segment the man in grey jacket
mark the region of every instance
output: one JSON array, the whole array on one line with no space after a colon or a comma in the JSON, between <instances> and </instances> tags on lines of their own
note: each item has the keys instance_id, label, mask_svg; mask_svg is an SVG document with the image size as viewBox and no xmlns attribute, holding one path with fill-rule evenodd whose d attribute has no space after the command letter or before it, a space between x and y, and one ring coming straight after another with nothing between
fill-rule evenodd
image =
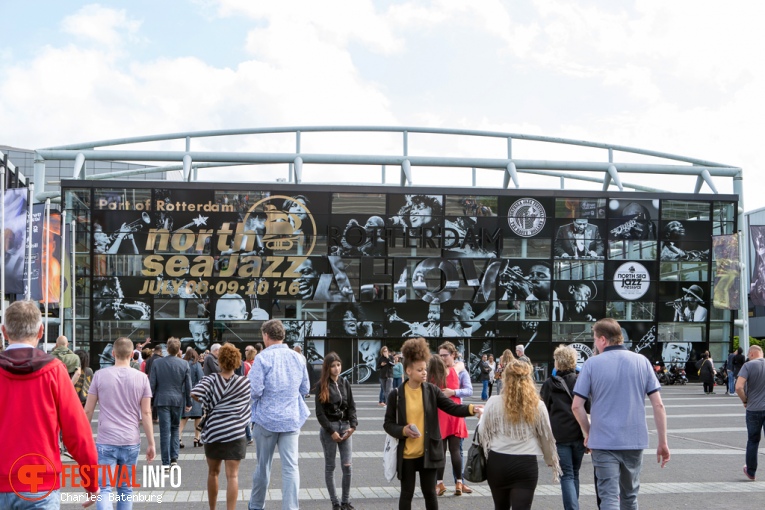
<instances>
[{"instance_id":1,"label":"man in grey jacket","mask_svg":"<svg viewBox=\"0 0 765 510\"><path fill-rule=\"evenodd\" d=\"M153 365L150 376L150 385L158 415L160 428L160 446L162 465L169 466L177 464L180 447L179 425L184 408L186 412L190 411L192 402L190 394L191 386L189 363L177 356L180 350L180 341L176 338L169 338L167 344L168 356L156 360Z\"/></svg>"},{"instance_id":2,"label":"man in grey jacket","mask_svg":"<svg viewBox=\"0 0 765 510\"><path fill-rule=\"evenodd\" d=\"M221 344L216 343L211 346L209 354L205 358L203 370L205 377L214 373L220 373L220 368L217 359Z\"/></svg>"}]
</instances>

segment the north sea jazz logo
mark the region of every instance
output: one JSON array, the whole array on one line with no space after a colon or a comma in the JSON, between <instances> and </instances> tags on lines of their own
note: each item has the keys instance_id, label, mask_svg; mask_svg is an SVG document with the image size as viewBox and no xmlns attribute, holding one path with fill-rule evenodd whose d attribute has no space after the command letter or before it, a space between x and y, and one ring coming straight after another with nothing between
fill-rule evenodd
<instances>
[{"instance_id":1,"label":"north sea jazz logo","mask_svg":"<svg viewBox=\"0 0 765 510\"><path fill-rule=\"evenodd\" d=\"M635 300L640 298L645 295L648 290L650 285L650 281L647 269L642 264L634 262L628 262L621 265L615 272L613 281L615 290L620 297L629 300Z\"/></svg>"},{"instance_id":2,"label":"north sea jazz logo","mask_svg":"<svg viewBox=\"0 0 765 510\"><path fill-rule=\"evenodd\" d=\"M532 237L537 235L543 228L546 222L546 213L544 208L540 202L532 198L524 198L518 200L512 204L508 211L508 224L512 231L516 234L523 237Z\"/></svg>"},{"instance_id":3,"label":"north sea jazz logo","mask_svg":"<svg viewBox=\"0 0 765 510\"><path fill-rule=\"evenodd\" d=\"M316 241L316 226L313 216L304 201L297 197L276 195L262 199L253 205L244 219L245 225L256 224L256 232L263 232L262 239L263 245L276 255L289 252L308 256L313 251Z\"/></svg>"}]
</instances>

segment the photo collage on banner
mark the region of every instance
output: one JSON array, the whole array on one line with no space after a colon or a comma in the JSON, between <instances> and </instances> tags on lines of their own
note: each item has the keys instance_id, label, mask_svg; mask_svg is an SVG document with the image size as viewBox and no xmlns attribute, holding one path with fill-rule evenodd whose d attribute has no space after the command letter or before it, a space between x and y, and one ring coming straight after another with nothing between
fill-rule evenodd
<instances>
[{"instance_id":1,"label":"photo collage on banner","mask_svg":"<svg viewBox=\"0 0 765 510\"><path fill-rule=\"evenodd\" d=\"M714 307L719 309L736 310L740 309L740 278L741 266L739 252L739 234L713 236L713 251L715 266L714 292L713 299Z\"/></svg>"},{"instance_id":2,"label":"photo collage on banner","mask_svg":"<svg viewBox=\"0 0 765 510\"><path fill-rule=\"evenodd\" d=\"M6 189L4 198L4 225L5 253L3 254L5 262L5 287L7 293L24 293L24 276L26 268L25 260L26 254L25 250L27 239L27 195L28 191L25 187L16 189Z\"/></svg>"},{"instance_id":3,"label":"photo collage on banner","mask_svg":"<svg viewBox=\"0 0 765 510\"><path fill-rule=\"evenodd\" d=\"M749 226L751 243L754 249L755 257L753 265L749 294L750 302L756 306L765 306L765 226Z\"/></svg>"},{"instance_id":4,"label":"photo collage on banner","mask_svg":"<svg viewBox=\"0 0 765 510\"><path fill-rule=\"evenodd\" d=\"M658 235L659 200L627 200L609 199L608 204L609 213L608 230L608 259L643 260L655 260L657 255Z\"/></svg>"},{"instance_id":5,"label":"photo collage on banner","mask_svg":"<svg viewBox=\"0 0 765 510\"><path fill-rule=\"evenodd\" d=\"M95 346L113 341L113 334L97 327L99 320L119 325L147 321L147 334L161 343L173 335L202 353L213 343L230 341L241 347L259 341L261 323L275 317L290 325L289 345L300 345L308 359L319 363L327 352L336 351L355 380L377 380L371 353L385 344L396 351L407 337L423 336L434 350L446 338L464 350L466 359L489 352L497 358L507 346L524 345L541 374L547 372L556 343L581 344L580 359L587 359L592 348L591 323L608 316L622 322L625 336L645 355L660 360L662 339L687 338L693 343L710 341L712 292L723 292L728 276L720 273L717 286L711 286L712 202L665 200L635 193L619 199L603 194L596 197L468 194L449 190L412 194L374 188L341 192L278 185L254 191L168 185L160 189L93 188L88 234L94 275L84 274L77 293L89 309L79 312L90 325Z\"/></svg>"},{"instance_id":6,"label":"photo collage on banner","mask_svg":"<svg viewBox=\"0 0 765 510\"><path fill-rule=\"evenodd\" d=\"M50 211L49 223L46 219L44 204L35 204L33 208L32 217L31 258L30 262L31 272L29 280L31 299L43 303L47 301L48 305L58 305L61 295L62 259L62 249L60 245L61 233L61 217L58 211ZM68 272L64 271L64 290L68 287L69 280ZM27 283L26 269L25 265L25 274L24 287Z\"/></svg>"}]
</instances>

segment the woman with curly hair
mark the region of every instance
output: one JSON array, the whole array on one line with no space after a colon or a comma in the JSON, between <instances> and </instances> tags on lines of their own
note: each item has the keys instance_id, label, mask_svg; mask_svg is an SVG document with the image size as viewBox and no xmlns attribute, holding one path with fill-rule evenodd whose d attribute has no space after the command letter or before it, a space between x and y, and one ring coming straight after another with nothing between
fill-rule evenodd
<instances>
[{"instance_id":1,"label":"woman with curly hair","mask_svg":"<svg viewBox=\"0 0 765 510\"><path fill-rule=\"evenodd\" d=\"M479 424L480 441L487 456L487 478L496 510L521 510L530 509L538 479L537 455L543 454L546 463L553 468L554 478L557 483L560 469L558 456L547 410L538 393L531 375L532 367L523 361L514 360L503 369L503 388L501 394L491 397L485 407L483 420Z\"/></svg>"},{"instance_id":2,"label":"woman with curly hair","mask_svg":"<svg viewBox=\"0 0 765 510\"><path fill-rule=\"evenodd\" d=\"M401 482L399 510L410 510L415 488L416 473L420 472L420 484L427 510L437 510L436 479L438 468L445 466L445 459L437 410L442 410L451 415L463 417L480 413L482 408L478 406L457 404L443 394L439 388L427 381L427 368L431 355L427 341L422 337L406 340L401 350L404 360L404 370L408 378L400 388L390 392L384 423L384 430L393 437L399 439L397 450L397 475Z\"/></svg>"},{"instance_id":3,"label":"woman with curly hair","mask_svg":"<svg viewBox=\"0 0 765 510\"><path fill-rule=\"evenodd\" d=\"M550 416L550 420L562 471L560 483L564 510L579 510L579 473L583 457L585 453L584 436L572 409L574 387L577 379L576 367L577 353L572 346L561 345L553 352L554 364L557 374L547 379L542 386L540 393ZM585 405L589 411L589 401Z\"/></svg>"},{"instance_id":4,"label":"woman with curly hair","mask_svg":"<svg viewBox=\"0 0 765 510\"><path fill-rule=\"evenodd\" d=\"M357 303L351 302L333 304L328 310L327 325L327 334L331 336L352 337L367 337L372 335L372 323L364 320L362 309Z\"/></svg>"},{"instance_id":5,"label":"woman with curly hair","mask_svg":"<svg viewBox=\"0 0 765 510\"><path fill-rule=\"evenodd\" d=\"M250 382L246 377L238 376L233 372L241 366L241 353L234 345L227 343L220 347L218 354L218 361L221 371L204 377L191 391L192 398L202 403L206 415L202 432L202 440L208 465L207 489L210 509L215 510L219 484L218 478L224 460L227 483L226 498L227 510L235 510L238 494L238 473L240 461L245 458L247 443L244 429L249 425L251 412L250 407Z\"/></svg>"},{"instance_id":6,"label":"woman with curly hair","mask_svg":"<svg viewBox=\"0 0 765 510\"><path fill-rule=\"evenodd\" d=\"M439 221L440 223L443 209L441 196L433 195L406 195L406 204L400 208L397 215L390 220L394 226L409 227L414 228L435 226Z\"/></svg>"}]
</instances>

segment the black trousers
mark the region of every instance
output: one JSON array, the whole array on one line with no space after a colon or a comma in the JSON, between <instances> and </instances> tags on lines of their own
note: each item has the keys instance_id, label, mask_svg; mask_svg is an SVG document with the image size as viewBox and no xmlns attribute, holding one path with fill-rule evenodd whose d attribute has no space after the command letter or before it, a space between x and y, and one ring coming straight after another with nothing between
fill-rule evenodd
<instances>
[{"instance_id":1,"label":"black trousers","mask_svg":"<svg viewBox=\"0 0 765 510\"><path fill-rule=\"evenodd\" d=\"M450 436L442 440L444 454L446 454L447 446L450 452L454 479L456 480L462 480L462 459L460 449L460 438L456 436ZM445 466L437 469L437 480L443 480L444 478Z\"/></svg>"},{"instance_id":2,"label":"black trousers","mask_svg":"<svg viewBox=\"0 0 765 510\"><path fill-rule=\"evenodd\" d=\"M491 491L495 510L527 510L531 509L534 494L538 479L538 470L537 459L535 455L510 455L490 451L487 461L487 481Z\"/></svg>"},{"instance_id":3,"label":"black trousers","mask_svg":"<svg viewBox=\"0 0 765 510\"><path fill-rule=\"evenodd\" d=\"M404 459L401 474L401 492L399 502L399 510L411 510L411 505L415 489L416 473L420 472L420 485L425 501L426 510L438 510L438 501L436 491L436 479L437 469L433 468L424 469L424 457L420 457L416 459Z\"/></svg>"}]
</instances>

